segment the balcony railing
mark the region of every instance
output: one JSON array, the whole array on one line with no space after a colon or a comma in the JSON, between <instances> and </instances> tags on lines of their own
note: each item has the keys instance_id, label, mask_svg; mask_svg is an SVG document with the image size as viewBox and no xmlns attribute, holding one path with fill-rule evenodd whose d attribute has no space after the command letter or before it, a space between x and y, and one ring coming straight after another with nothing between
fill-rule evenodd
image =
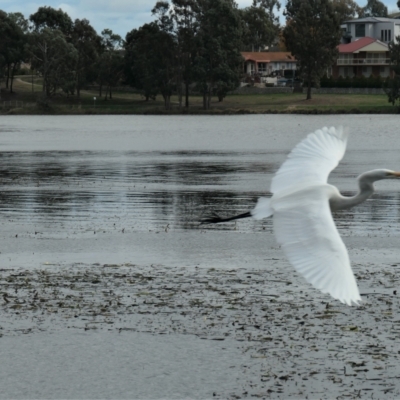
<instances>
[{"instance_id":1,"label":"balcony railing","mask_svg":"<svg viewBox=\"0 0 400 400\"><path fill-rule=\"evenodd\" d=\"M368 58L358 59L354 58L356 59L338 59L337 61L337 65L389 65L390 63L390 59L388 58L377 59L375 58Z\"/></svg>"}]
</instances>

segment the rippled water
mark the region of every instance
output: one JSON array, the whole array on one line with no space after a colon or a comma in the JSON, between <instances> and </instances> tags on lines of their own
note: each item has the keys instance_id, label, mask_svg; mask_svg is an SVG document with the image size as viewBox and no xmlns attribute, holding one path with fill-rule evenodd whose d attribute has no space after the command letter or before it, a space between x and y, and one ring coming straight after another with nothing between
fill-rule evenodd
<instances>
[{"instance_id":1,"label":"rippled water","mask_svg":"<svg viewBox=\"0 0 400 400\"><path fill-rule=\"evenodd\" d=\"M105 229L144 231L157 229L188 230L198 229L198 219L211 209L227 215L249 210L260 195L268 194L270 180L292 147L308 133L317 127L345 123L351 133L348 152L340 166L332 174L331 181L350 196L356 190L354 178L365 170L382 167L400 169L399 142L395 128L396 116L375 116L362 119L358 116L348 116L346 121L338 121L338 117L266 116L205 117L108 117L3 117L0 127L0 181L2 188L0 203L2 218L31 225L36 232L48 229L76 234ZM400 183L389 181L377 183L378 191L371 200L356 208L336 215L339 228L344 236L354 232L364 236L380 229L397 235L400 231L399 220ZM260 223L245 221L240 224L240 231L260 231L272 224L268 220ZM232 224L209 227L214 230L232 229Z\"/></svg>"},{"instance_id":2,"label":"rippled water","mask_svg":"<svg viewBox=\"0 0 400 400\"><path fill-rule=\"evenodd\" d=\"M335 214L336 222L348 248L367 308L343 308L331 322L325 318L328 307L325 296L314 290L292 271L273 237L271 219L199 227L198 220L213 209L224 216L249 211L259 195L267 195L271 179L292 148L309 133L322 126L343 124L351 130L349 145L344 159L329 179L346 195L355 193L355 178L362 172L376 168L400 169L398 116L261 116L147 117L132 116L74 117L0 117L0 262L4 284L0 339L8 362L0 370L0 378L6 398L97 398L160 397L227 398L230 392L241 398L252 390L265 396L264 381L275 390L285 383L287 397L307 386L321 397L338 383L337 394L349 396L348 388L357 389L356 375L345 373L350 364L367 365L371 370L367 378L357 377L369 391L369 384L390 375L389 384L396 385L396 333L392 328L399 319L396 303L386 302L396 294L400 225L400 181L380 181L375 196L355 209ZM187 333L211 332L215 322L214 334L240 332L241 342L225 340L218 345L192 337ZM78 307L80 297L91 308L100 308L104 332L86 331L88 321L97 322L92 312ZM155 299L170 298L170 288L177 292L176 308L155 310ZM385 365L367 347L376 347L376 336L383 340L381 347L391 355ZM215 303L199 307L199 302L207 298L207 290L229 307L218 310ZM223 298L239 284L234 275L241 275L241 297ZM145 308L132 312L131 302L139 301ZM41 309L31 307L40 292ZM121 274L125 268L131 271L134 281ZM169 335L151 337L168 329ZM134 331L121 331L132 323ZM20 336L6 338L6 331ZM218 286L218 279L226 279L226 284ZM233 325L230 315L242 323ZM191 275L200 276L195 286ZM155 294L150 300L144 289ZM235 308L243 298L243 309ZM284 296L292 297L293 308ZM388 297L380 299L376 290ZM145 273L146 281L137 278Z\"/></svg>"}]
</instances>

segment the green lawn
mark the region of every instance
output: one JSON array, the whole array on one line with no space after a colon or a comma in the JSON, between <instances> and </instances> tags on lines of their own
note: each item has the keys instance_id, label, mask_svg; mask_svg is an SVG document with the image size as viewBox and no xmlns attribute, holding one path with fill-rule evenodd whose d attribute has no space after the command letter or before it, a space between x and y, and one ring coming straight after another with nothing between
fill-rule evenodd
<instances>
[{"instance_id":1,"label":"green lawn","mask_svg":"<svg viewBox=\"0 0 400 400\"><path fill-rule=\"evenodd\" d=\"M75 96L56 95L49 102L50 108L39 108L35 107L37 97L41 94L41 80L36 77L32 86L31 76L22 76L14 81L14 88L15 94L8 94L2 91L2 100L20 101L24 102L25 107L12 110L0 107L0 112L7 113L20 113L33 114L37 113L84 114L136 114L159 113L186 113L205 114L213 113L217 114L234 113L366 113L394 113L399 111L388 102L386 95L332 94L314 94L312 100L305 100L306 95L297 93L293 94L258 94L228 95L223 102L218 102L217 98L213 98L210 111L202 111L202 96L191 96L189 110L179 109L177 96L172 97L172 108L169 112L165 112L162 96L158 96L156 100L146 102L144 98L138 94L126 92L114 92L112 100L105 100L104 96L100 98L98 92L90 91L82 91L80 99ZM96 102L92 98L96 96Z\"/></svg>"}]
</instances>

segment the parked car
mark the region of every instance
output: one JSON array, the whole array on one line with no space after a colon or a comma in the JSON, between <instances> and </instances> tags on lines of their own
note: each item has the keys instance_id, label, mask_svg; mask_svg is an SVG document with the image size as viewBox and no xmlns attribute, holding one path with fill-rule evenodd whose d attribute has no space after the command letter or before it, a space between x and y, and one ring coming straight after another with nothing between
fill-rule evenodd
<instances>
[{"instance_id":1,"label":"parked car","mask_svg":"<svg viewBox=\"0 0 400 400\"><path fill-rule=\"evenodd\" d=\"M279 78L277 81L277 86L287 86L287 83L288 79L284 78Z\"/></svg>"}]
</instances>

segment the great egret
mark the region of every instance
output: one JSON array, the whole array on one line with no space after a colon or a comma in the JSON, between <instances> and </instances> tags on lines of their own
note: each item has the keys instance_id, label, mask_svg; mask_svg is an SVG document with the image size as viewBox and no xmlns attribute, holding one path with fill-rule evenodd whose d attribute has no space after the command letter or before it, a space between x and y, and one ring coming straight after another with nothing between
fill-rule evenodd
<instances>
[{"instance_id":1,"label":"great egret","mask_svg":"<svg viewBox=\"0 0 400 400\"><path fill-rule=\"evenodd\" d=\"M272 198L260 197L255 208L249 212L228 218L215 217L202 220L202 223L219 223L249 217L260 219L273 215L273 225L276 238L293 267L309 282L324 293L328 293L334 298L349 305L357 304L361 299L355 278L352 271L347 250L335 226L331 212L352 207L368 199L374 192L373 183L378 180L396 178L400 178L400 172L383 169L377 169L363 173L358 177L359 191L354 197L343 197L337 188L327 183L328 176L344 156L348 134L341 128L324 128L310 134L294 148L273 178L271 186Z\"/></svg>"}]
</instances>

